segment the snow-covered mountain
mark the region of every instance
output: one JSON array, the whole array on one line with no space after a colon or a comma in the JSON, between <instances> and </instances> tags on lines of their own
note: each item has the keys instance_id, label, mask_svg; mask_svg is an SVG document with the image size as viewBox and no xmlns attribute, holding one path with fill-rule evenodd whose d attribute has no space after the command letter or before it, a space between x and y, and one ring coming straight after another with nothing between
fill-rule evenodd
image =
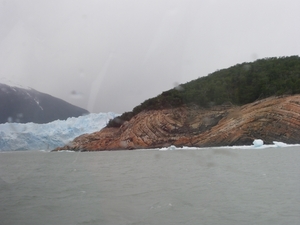
<instances>
[{"instance_id":1,"label":"snow-covered mountain","mask_svg":"<svg viewBox=\"0 0 300 225\"><path fill-rule=\"evenodd\" d=\"M0 123L12 122L25 123L29 122L40 123L47 123L58 119L62 119L64 120L70 117L77 117L89 113L87 110L81 108L71 104L63 100L41 92L28 88L23 88L14 86L10 86L5 84L0 83Z\"/></svg>"},{"instance_id":2,"label":"snow-covered mountain","mask_svg":"<svg viewBox=\"0 0 300 225\"><path fill-rule=\"evenodd\" d=\"M67 120L58 120L48 123L44 124L28 123L24 124L18 123L10 123L0 124L0 151L25 150L51 150L57 147L65 145L76 137L82 134L86 133L90 133L98 131L104 127L110 119L112 119L119 115L111 112L109 113L90 114L84 116L68 118Z\"/></svg>"}]
</instances>

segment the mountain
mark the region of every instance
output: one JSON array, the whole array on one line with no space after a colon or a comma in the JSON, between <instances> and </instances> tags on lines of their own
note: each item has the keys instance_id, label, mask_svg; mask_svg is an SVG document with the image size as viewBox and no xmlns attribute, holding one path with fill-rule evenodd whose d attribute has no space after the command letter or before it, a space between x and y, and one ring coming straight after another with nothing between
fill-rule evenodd
<instances>
[{"instance_id":1,"label":"mountain","mask_svg":"<svg viewBox=\"0 0 300 225\"><path fill-rule=\"evenodd\" d=\"M65 149L85 151L131 149L144 148L157 148L171 145L197 147L234 145L250 145L254 139L261 138L267 144L276 141L284 142L290 144L300 143L300 58L296 56L286 57L261 59L251 63L238 64L230 68L217 71L205 77L200 78L164 92L156 97L147 100L129 112L124 113L120 116L115 118L108 123L107 127L98 132L77 137L69 144L58 149Z\"/></svg>"},{"instance_id":2,"label":"mountain","mask_svg":"<svg viewBox=\"0 0 300 225\"><path fill-rule=\"evenodd\" d=\"M164 92L156 97L148 99L134 108L131 112L127 112L109 122L108 127L120 127L124 121L128 121L134 116L145 110L153 110L179 107L185 105L196 105L203 108L207 108L228 103L239 106L253 102L257 100L273 96L278 96L286 94L300 94L300 56L292 56L288 57L275 57L256 60L255 62L238 64L229 68L220 70L208 75L178 86L170 90Z\"/></svg>"},{"instance_id":3,"label":"mountain","mask_svg":"<svg viewBox=\"0 0 300 225\"><path fill-rule=\"evenodd\" d=\"M77 117L89 113L87 110L80 108L60 99L44 93L39 92L33 89L26 89L18 87L14 87L4 84L0 84L0 123L12 122L25 123L29 122L40 123L47 123L58 119L63 120L67 119L69 117Z\"/></svg>"}]
</instances>

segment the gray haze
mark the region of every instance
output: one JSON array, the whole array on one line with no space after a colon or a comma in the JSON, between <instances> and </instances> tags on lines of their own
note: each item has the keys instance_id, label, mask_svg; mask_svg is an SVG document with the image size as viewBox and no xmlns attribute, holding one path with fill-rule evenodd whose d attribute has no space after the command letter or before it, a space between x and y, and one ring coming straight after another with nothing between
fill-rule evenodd
<instances>
[{"instance_id":1,"label":"gray haze","mask_svg":"<svg viewBox=\"0 0 300 225\"><path fill-rule=\"evenodd\" d=\"M10 83L31 87L87 109L92 112L103 112L112 111L121 113L129 110L145 100L173 87L175 83L184 83L220 69L244 62L266 57L300 55L300 31L299 27L300 15L300 0L294 0L209 0L202 1L198 0L185 1L173 0L53 0L49 1L31 0L0 0L0 83Z\"/></svg>"}]
</instances>

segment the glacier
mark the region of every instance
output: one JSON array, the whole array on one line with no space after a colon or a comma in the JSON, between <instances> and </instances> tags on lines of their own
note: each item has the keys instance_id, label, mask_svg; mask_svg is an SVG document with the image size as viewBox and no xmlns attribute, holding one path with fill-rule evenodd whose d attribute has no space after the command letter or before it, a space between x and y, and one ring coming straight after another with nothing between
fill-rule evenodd
<instances>
[{"instance_id":1,"label":"glacier","mask_svg":"<svg viewBox=\"0 0 300 225\"><path fill-rule=\"evenodd\" d=\"M58 120L48 123L43 124L29 123L21 124L23 123L10 123L0 124L0 151L32 150L44 150L49 151L57 147L62 146L68 143L74 139L74 138L86 133L92 133L100 130L105 127L109 120L120 115L112 112L106 113L91 113L83 116L77 117L72 117L65 120Z\"/></svg>"}]
</instances>

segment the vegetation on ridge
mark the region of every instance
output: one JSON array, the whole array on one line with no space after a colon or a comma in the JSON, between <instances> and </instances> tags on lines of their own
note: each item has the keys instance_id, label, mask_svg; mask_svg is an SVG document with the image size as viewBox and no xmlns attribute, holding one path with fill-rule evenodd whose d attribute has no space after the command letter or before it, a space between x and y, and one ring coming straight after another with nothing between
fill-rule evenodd
<instances>
[{"instance_id":1,"label":"vegetation on ridge","mask_svg":"<svg viewBox=\"0 0 300 225\"><path fill-rule=\"evenodd\" d=\"M230 102L235 105L242 105L253 102L256 100L268 97L289 94L300 94L300 56L289 56L291 57L268 58L256 60L255 62L238 64L229 68L220 70L208 75L181 85L173 89L164 92L156 97L147 100L137 106L130 112L126 112L114 119L109 121L107 127L120 127L124 122L129 120L140 112L144 110L160 109L164 108L177 107L187 104L195 104L201 107L210 107L216 105L221 105L227 102Z\"/></svg>"}]
</instances>

